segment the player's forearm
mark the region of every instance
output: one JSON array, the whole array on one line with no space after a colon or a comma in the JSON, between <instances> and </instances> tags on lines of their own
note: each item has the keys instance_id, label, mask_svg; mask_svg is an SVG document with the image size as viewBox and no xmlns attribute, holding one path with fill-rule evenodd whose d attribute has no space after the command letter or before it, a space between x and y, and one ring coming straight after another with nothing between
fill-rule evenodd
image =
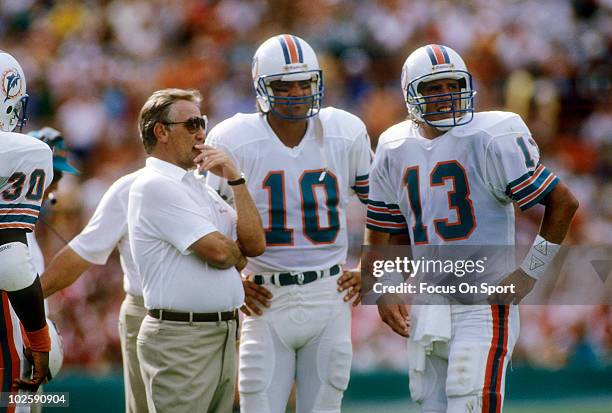
<instances>
[{"instance_id":1,"label":"player's forearm","mask_svg":"<svg viewBox=\"0 0 612 413\"><path fill-rule=\"evenodd\" d=\"M540 235L547 240L558 245L562 243L568 231L573 218L579 205L579 203L567 187L563 183L559 183L546 197L543 202L545 206L545 211L540 230Z\"/></svg>"},{"instance_id":2,"label":"player's forearm","mask_svg":"<svg viewBox=\"0 0 612 413\"><path fill-rule=\"evenodd\" d=\"M46 326L46 320L43 296L39 277L37 276L31 285L23 289L16 291L6 291L12 307L23 325L25 330L29 332L40 330Z\"/></svg>"},{"instance_id":3,"label":"player's forearm","mask_svg":"<svg viewBox=\"0 0 612 413\"><path fill-rule=\"evenodd\" d=\"M265 234L262 225L261 218L253 200L248 191L245 184L233 186L234 203L237 214L237 235L243 253L247 256L257 256L262 254L265 249Z\"/></svg>"},{"instance_id":4,"label":"player's forearm","mask_svg":"<svg viewBox=\"0 0 612 413\"><path fill-rule=\"evenodd\" d=\"M44 297L46 298L58 291L69 286L77 280L81 274L89 268L92 264L77 254L73 249L66 245L53 259L41 277L42 288Z\"/></svg>"}]
</instances>

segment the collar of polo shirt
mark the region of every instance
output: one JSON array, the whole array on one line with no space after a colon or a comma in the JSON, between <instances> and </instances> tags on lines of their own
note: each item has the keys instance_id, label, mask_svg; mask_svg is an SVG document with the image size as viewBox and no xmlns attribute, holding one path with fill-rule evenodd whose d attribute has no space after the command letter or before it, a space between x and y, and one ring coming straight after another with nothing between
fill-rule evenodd
<instances>
[{"instance_id":1,"label":"collar of polo shirt","mask_svg":"<svg viewBox=\"0 0 612 413\"><path fill-rule=\"evenodd\" d=\"M159 159L154 157L148 157L146 160L146 167L157 171L161 174L175 180L179 182L190 172L176 165Z\"/></svg>"}]
</instances>

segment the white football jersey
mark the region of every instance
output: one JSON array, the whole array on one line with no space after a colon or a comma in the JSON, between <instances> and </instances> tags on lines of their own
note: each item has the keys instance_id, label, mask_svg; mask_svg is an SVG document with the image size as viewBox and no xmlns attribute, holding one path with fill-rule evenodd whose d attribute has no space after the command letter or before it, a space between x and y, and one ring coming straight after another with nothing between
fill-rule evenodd
<instances>
[{"instance_id":1,"label":"white football jersey","mask_svg":"<svg viewBox=\"0 0 612 413\"><path fill-rule=\"evenodd\" d=\"M438 245L450 243L472 245L514 245L514 212L511 203L515 201L522 210L526 210L544 198L560 180L540 163L539 150L523 120L517 114L506 112L477 112L472 122L453 128L436 139L430 140L422 137L412 121L406 121L393 126L381 135L371 174L367 224L368 229L392 233L404 233L407 229L414 245Z\"/></svg>"},{"instance_id":2,"label":"white football jersey","mask_svg":"<svg viewBox=\"0 0 612 413\"><path fill-rule=\"evenodd\" d=\"M28 232L32 232L38 219L45 190L51 184L53 177L52 151L47 144L31 136L12 132L0 132L0 229L6 229L11 228L24 229Z\"/></svg>"},{"instance_id":3,"label":"white football jersey","mask_svg":"<svg viewBox=\"0 0 612 413\"><path fill-rule=\"evenodd\" d=\"M298 146L291 148L284 145L275 134L264 116L257 114L238 114L216 126L208 135L207 143L213 146L223 148L231 154L237 165L246 175L248 188L258 208L266 234L267 248L263 255L248 259L247 273L320 270L345 262L347 251L347 223L346 210L350 195L356 193L362 202L367 202L368 188L368 176L372 157L369 138L364 123L355 116L339 109L329 107L321 110L318 117L309 119L306 134ZM208 173L208 183L227 199L231 201L232 193L225 180Z\"/></svg>"}]
</instances>

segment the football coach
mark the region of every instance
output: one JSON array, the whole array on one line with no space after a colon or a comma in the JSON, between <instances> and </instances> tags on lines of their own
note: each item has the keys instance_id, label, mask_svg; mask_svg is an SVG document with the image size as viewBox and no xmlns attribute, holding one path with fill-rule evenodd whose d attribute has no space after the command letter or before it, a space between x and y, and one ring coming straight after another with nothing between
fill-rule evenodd
<instances>
[{"instance_id":1,"label":"football coach","mask_svg":"<svg viewBox=\"0 0 612 413\"><path fill-rule=\"evenodd\" d=\"M265 238L258 212L247 190L244 177L223 150L208 148L201 164L195 166L194 158L202 152L194 146L203 143L208 119L200 113L201 96L196 90L164 89L152 94L142 108L139 117L139 130L145 150L149 155L144 169L130 188L128 210L128 230L132 254L143 283L143 296L147 314L142 323L137 340L137 349L150 412L232 412L236 372L236 342L238 318L237 310L243 302L244 294L239 272L246 264L246 257L264 253ZM207 186L201 171L208 171L229 180L235 199L235 210L222 200L213 189Z\"/></svg>"}]
</instances>

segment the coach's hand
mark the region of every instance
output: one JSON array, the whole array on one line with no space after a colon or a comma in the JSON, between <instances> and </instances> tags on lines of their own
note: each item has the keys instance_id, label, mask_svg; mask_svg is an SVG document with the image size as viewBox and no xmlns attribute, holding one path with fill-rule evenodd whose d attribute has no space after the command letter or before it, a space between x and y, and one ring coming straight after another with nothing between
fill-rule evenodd
<instances>
[{"instance_id":1,"label":"coach's hand","mask_svg":"<svg viewBox=\"0 0 612 413\"><path fill-rule=\"evenodd\" d=\"M255 284L254 282L244 278L242 282L245 294L245 304L241 307L241 311L249 316L256 315L261 316L263 313L259 306L270 308L270 301L273 296L269 290L262 286Z\"/></svg>"},{"instance_id":2,"label":"coach's hand","mask_svg":"<svg viewBox=\"0 0 612 413\"><path fill-rule=\"evenodd\" d=\"M343 274L338 280L338 291L341 292L347 290L348 291L344 298L344 301L347 302L354 298L352 306L358 306L361 300L361 269L352 269L350 270L343 270Z\"/></svg>"},{"instance_id":3,"label":"coach's hand","mask_svg":"<svg viewBox=\"0 0 612 413\"><path fill-rule=\"evenodd\" d=\"M32 351L29 348L25 355L33 366L33 370L31 379L22 378L18 378L14 380L13 384L20 389L27 390L27 391L36 392L41 384L45 381L48 375L49 357L49 352L44 352Z\"/></svg>"},{"instance_id":4,"label":"coach's hand","mask_svg":"<svg viewBox=\"0 0 612 413\"><path fill-rule=\"evenodd\" d=\"M491 304L519 304L522 300L533 288L537 280L528 275L520 268L510 274L501 281L498 286L508 287L504 293L497 293L489 295L488 302ZM514 294L512 291L511 286L514 286Z\"/></svg>"},{"instance_id":5,"label":"coach's hand","mask_svg":"<svg viewBox=\"0 0 612 413\"><path fill-rule=\"evenodd\" d=\"M213 147L205 144L198 144L194 147L202 152L194 158L194 163L200 172L206 171L223 178L230 180L237 180L240 176L240 172L228 154L222 149Z\"/></svg>"},{"instance_id":6,"label":"coach's hand","mask_svg":"<svg viewBox=\"0 0 612 413\"><path fill-rule=\"evenodd\" d=\"M391 327L393 331L402 336L407 338L409 335L409 321L408 308L407 304L403 303L401 297L394 294L385 294L377 300L378 311L382 321Z\"/></svg>"}]
</instances>

